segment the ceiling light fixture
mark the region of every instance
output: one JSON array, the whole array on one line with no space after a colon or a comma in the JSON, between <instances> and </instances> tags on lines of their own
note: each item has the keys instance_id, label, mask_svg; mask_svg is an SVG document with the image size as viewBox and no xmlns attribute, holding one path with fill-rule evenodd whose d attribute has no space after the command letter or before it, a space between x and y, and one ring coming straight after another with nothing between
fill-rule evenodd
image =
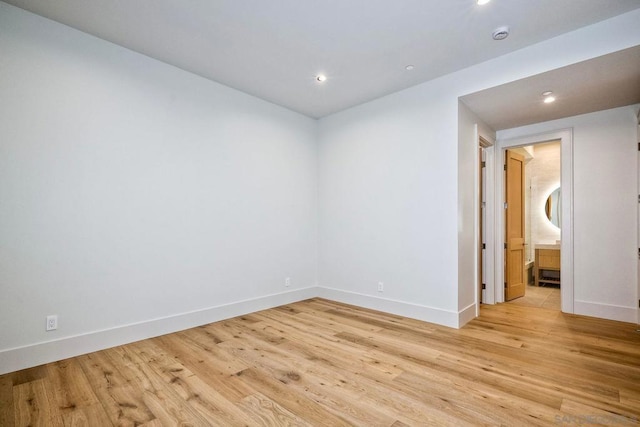
<instances>
[{"instance_id":1,"label":"ceiling light fixture","mask_svg":"<svg viewBox=\"0 0 640 427\"><path fill-rule=\"evenodd\" d=\"M489 0L477 0L477 4L480 5L485 5L491 1Z\"/></svg>"},{"instance_id":2,"label":"ceiling light fixture","mask_svg":"<svg viewBox=\"0 0 640 427\"><path fill-rule=\"evenodd\" d=\"M492 34L492 38L495 40L502 40L506 39L509 35L509 27L507 26L503 26L495 29Z\"/></svg>"},{"instance_id":3,"label":"ceiling light fixture","mask_svg":"<svg viewBox=\"0 0 640 427\"><path fill-rule=\"evenodd\" d=\"M414 69L415 68L414 65L407 65L405 68L405 70L410 71Z\"/></svg>"},{"instance_id":4,"label":"ceiling light fixture","mask_svg":"<svg viewBox=\"0 0 640 427\"><path fill-rule=\"evenodd\" d=\"M320 74L316 76L316 81L321 82L322 82L326 81L327 77L325 75L321 74Z\"/></svg>"},{"instance_id":5,"label":"ceiling light fixture","mask_svg":"<svg viewBox=\"0 0 640 427\"><path fill-rule=\"evenodd\" d=\"M548 90L548 91L543 92L542 95L544 98L543 102L549 104L549 103L553 103L556 99L553 95L552 97L553 92Z\"/></svg>"}]
</instances>

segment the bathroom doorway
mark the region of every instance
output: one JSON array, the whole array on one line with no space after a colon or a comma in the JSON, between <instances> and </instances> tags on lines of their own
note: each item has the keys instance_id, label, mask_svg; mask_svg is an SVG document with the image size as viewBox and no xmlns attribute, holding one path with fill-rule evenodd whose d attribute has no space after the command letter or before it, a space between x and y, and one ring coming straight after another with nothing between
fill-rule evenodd
<instances>
[{"instance_id":1,"label":"bathroom doorway","mask_svg":"<svg viewBox=\"0 0 640 427\"><path fill-rule=\"evenodd\" d=\"M506 217L505 240L507 248L505 255L505 300L512 304L545 308L559 311L561 307L560 290L561 286L561 186L561 140L552 140L519 147L513 147L504 151L508 159L517 158L517 162L504 160L507 167L505 173L505 213ZM515 162L520 172L515 174L508 166ZM514 200L514 188L518 197Z\"/></svg>"},{"instance_id":2,"label":"bathroom doorway","mask_svg":"<svg viewBox=\"0 0 640 427\"><path fill-rule=\"evenodd\" d=\"M485 238L486 248L483 259L484 266L491 270L490 274L486 274L485 286L482 301L489 304L505 302L505 232L506 226L505 209L505 178L503 170L505 165L505 150L518 148L556 141L560 140L560 187L559 198L561 202L559 208L561 214L559 218L560 239L547 237L544 241L534 241L533 237L527 237L528 249L527 261L533 260L534 266L527 265L526 270L529 275L532 271L529 267L535 268L535 244L552 243L557 244L554 240L560 240L560 260L554 261L560 264L561 277L560 292L561 312L574 313L573 251L573 129L567 128L543 133L514 135L509 138L499 139L488 151L486 182L487 206L486 223L488 227ZM551 288L546 285L538 288ZM542 256L550 255L543 252Z\"/></svg>"}]
</instances>

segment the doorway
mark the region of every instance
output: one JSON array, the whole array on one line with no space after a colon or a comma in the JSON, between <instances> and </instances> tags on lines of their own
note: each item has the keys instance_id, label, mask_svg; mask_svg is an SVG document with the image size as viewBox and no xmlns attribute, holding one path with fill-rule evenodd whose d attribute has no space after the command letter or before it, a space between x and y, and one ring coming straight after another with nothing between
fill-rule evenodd
<instances>
[{"instance_id":1,"label":"doorway","mask_svg":"<svg viewBox=\"0 0 640 427\"><path fill-rule=\"evenodd\" d=\"M574 313L573 283L573 184L572 180L573 162L572 146L573 142L573 134L572 129L563 129L558 131L534 135L526 135L497 141L495 146L496 152L491 156L494 163L493 169L501 172L504 168L504 150L514 148L560 140L561 160L560 185L562 189L560 197L561 203L560 230L561 230L560 247L561 258L559 262L562 275L562 285L560 289L561 301L561 310L566 313ZM493 249L485 252L484 265L493 265L493 277L485 283L486 302L491 303L505 302L504 284L505 280L505 232L506 222L504 205L505 201L505 177L503 173L488 174L485 186L488 193L493 193L491 198L494 203L491 215L487 215L487 224L496 224L492 231L486 233L486 247Z\"/></svg>"},{"instance_id":2,"label":"doorway","mask_svg":"<svg viewBox=\"0 0 640 427\"><path fill-rule=\"evenodd\" d=\"M560 201L561 155L560 141L556 140L519 147L513 147L505 150L507 171L505 173L506 226L505 237L507 244L505 259L505 276L507 284L505 291L505 300L515 305L544 308L560 311L561 305L561 253L560 249L561 237L561 205Z\"/></svg>"}]
</instances>

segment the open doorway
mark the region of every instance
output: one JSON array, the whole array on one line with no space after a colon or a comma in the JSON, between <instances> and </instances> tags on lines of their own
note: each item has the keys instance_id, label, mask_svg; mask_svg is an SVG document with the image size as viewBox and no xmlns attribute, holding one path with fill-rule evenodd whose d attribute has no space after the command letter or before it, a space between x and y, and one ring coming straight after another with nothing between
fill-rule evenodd
<instances>
[{"instance_id":1,"label":"open doorway","mask_svg":"<svg viewBox=\"0 0 640 427\"><path fill-rule=\"evenodd\" d=\"M559 226L561 238L544 237L547 243L556 244L555 240L559 240L561 283L560 290L560 309L566 313L573 313L573 226L572 222L573 190L572 174L573 168L573 133L571 128L542 134L529 135L497 141L490 151L487 166L496 171L504 171L505 159L504 154L507 149L516 149L528 146L558 141L560 146L560 186L562 190L559 194L560 206ZM490 173L485 175L484 187L486 191L487 206L493 209L487 209L486 224L492 225L491 231L486 231L483 242L488 250L484 250L483 265L493 267L492 274L484 283L486 289L482 291L486 298L482 298L482 302L495 303L505 302L504 285L505 281L505 232L506 226L505 209L505 175L501 173ZM532 236L529 241L527 258L534 260L530 268L535 268L535 244L544 242L534 242ZM548 191L546 186L541 192ZM528 273L530 269L523 266Z\"/></svg>"},{"instance_id":2,"label":"open doorway","mask_svg":"<svg viewBox=\"0 0 640 427\"><path fill-rule=\"evenodd\" d=\"M545 308L559 311L561 307L561 197L561 150L560 139L505 150L506 155L513 165L522 167L521 176L511 170L505 173L505 184L507 205L505 211L506 221L505 240L507 244L505 259L505 276L507 284L505 288L505 301L515 305ZM521 237L522 244L520 249L513 242L516 235ZM513 201L515 192L520 199ZM521 277L509 277L518 273ZM521 216L514 220L515 213ZM508 265L516 262L520 265ZM510 256L513 252L518 256ZM504 162L509 167L509 162Z\"/></svg>"}]
</instances>

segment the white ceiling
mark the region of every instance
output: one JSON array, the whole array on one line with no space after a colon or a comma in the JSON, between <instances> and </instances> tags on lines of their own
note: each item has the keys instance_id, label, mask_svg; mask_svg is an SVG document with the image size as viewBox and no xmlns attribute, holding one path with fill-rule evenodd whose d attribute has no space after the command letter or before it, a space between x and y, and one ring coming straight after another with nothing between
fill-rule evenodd
<instances>
[{"instance_id":1,"label":"white ceiling","mask_svg":"<svg viewBox=\"0 0 640 427\"><path fill-rule=\"evenodd\" d=\"M461 97L462 101L491 127L495 130L506 129L628 105L640 103L640 46L631 48L564 67ZM553 91L556 102L544 105L542 93L548 90Z\"/></svg>"},{"instance_id":2,"label":"white ceiling","mask_svg":"<svg viewBox=\"0 0 640 427\"><path fill-rule=\"evenodd\" d=\"M482 7L471 0L213 0L4 0L9 3L202 76L312 117L318 118L504 54L581 27L639 8L640 0L494 0ZM511 35L504 41L492 41L491 32L501 25L510 25ZM329 79L321 85L314 80L318 73L325 73ZM404 69L408 64L416 66L411 72Z\"/></svg>"}]
</instances>

